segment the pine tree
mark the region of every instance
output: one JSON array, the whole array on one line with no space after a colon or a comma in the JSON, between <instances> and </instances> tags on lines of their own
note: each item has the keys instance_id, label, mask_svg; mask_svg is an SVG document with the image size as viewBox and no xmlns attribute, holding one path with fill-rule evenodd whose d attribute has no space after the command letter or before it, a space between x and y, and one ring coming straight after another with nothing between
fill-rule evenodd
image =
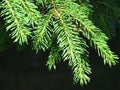
<instances>
[{"instance_id":1,"label":"pine tree","mask_svg":"<svg viewBox=\"0 0 120 90\"><path fill-rule=\"evenodd\" d=\"M95 48L95 50L99 53L97 54L103 58L103 60L104 64L108 64L110 67L118 62L118 56L113 52L112 52L107 44L108 40L115 36L115 29L114 27L110 22L116 21L114 22L118 24L120 23L120 9L117 0L2 0L0 3L0 8L1 12L0 16L5 19L3 21L5 22L4 27L0 27L1 28L0 32L9 32L8 38L10 36L12 41L13 39L13 43L16 43L22 46L23 45L27 44L28 45L32 45L32 49L39 53L39 50L50 50L47 63L46 64L50 70L52 69L56 69L56 63L58 63L62 61L68 61L68 65L71 69L73 72L73 77L74 83L80 83L80 85L84 85L91 81L90 80L89 76L91 73L91 69L88 58L89 56L88 48L91 46ZM2 38L2 34L0 34L1 36Z\"/></svg>"}]
</instances>

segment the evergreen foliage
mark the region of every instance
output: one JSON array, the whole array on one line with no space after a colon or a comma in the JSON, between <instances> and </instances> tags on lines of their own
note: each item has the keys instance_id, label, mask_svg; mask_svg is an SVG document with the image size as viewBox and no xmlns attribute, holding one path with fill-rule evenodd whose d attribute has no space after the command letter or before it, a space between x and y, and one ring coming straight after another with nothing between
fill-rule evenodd
<instances>
[{"instance_id":1,"label":"evergreen foliage","mask_svg":"<svg viewBox=\"0 0 120 90\"><path fill-rule=\"evenodd\" d=\"M10 36L14 43L17 43L21 45L28 44L32 45L33 49L39 52L41 49L45 51L50 49L50 53L46 64L50 70L53 69L51 68L56 69L56 63L58 63L62 60L64 61L68 61L69 66L73 72L73 79L75 83L80 83L80 85L88 84L86 83L90 82L90 80L89 76L91 73L91 68L89 64L89 60L88 59L89 53L87 50L89 47L86 42L88 41L91 46L95 48L98 53L98 55L102 57L104 61L104 64L108 64L110 66L115 65L117 62L118 56L113 52L112 52L107 44L107 42L110 38L114 37L116 33L115 31L115 27L110 22L115 22L116 24L120 24L120 11L119 4L116 3L117 0L2 0L0 3L1 14L0 14L2 18L4 18L6 30L8 31ZM1 26L1 30L3 30Z\"/></svg>"}]
</instances>

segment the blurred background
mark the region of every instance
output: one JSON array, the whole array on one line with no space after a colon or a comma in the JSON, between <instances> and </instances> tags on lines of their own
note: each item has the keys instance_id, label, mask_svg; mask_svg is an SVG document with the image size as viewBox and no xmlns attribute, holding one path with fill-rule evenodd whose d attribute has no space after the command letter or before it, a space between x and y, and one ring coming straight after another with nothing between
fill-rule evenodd
<instances>
[{"instance_id":1,"label":"blurred background","mask_svg":"<svg viewBox=\"0 0 120 90\"><path fill-rule=\"evenodd\" d=\"M68 68L67 62L62 62L57 65L57 69L52 71L50 71L47 69L46 62L48 54L48 52L45 52L41 51L37 54L33 51L32 51L30 47L25 48L23 51L15 46L10 44L6 40L6 44L2 46L0 43L1 48L0 55L0 90L120 90L120 63L117 64L117 65L110 68L109 67L108 65L104 65L103 62L103 60L97 55L96 51L92 48L89 49L90 55L90 57L89 58L92 69L92 74L90 75L91 79L91 81L89 84L82 87L78 84L73 84L72 75L70 68ZM120 56L120 37L118 36L117 38L117 36L111 40L109 44L111 49L117 54ZM6 47L8 48L3 48Z\"/></svg>"}]
</instances>

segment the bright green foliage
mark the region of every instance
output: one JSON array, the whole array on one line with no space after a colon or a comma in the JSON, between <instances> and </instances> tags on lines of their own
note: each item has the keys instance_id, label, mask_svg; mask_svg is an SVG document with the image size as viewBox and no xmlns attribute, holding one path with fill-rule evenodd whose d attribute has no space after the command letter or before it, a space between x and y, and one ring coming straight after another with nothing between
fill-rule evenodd
<instances>
[{"instance_id":1,"label":"bright green foliage","mask_svg":"<svg viewBox=\"0 0 120 90\"><path fill-rule=\"evenodd\" d=\"M56 65L55 64L61 61L59 60L61 59L60 56L60 53L59 55L60 51L59 47L55 45L56 46L51 47L51 51L49 55L48 60L46 65L47 65L49 70L51 70L53 69L51 68L56 69Z\"/></svg>"},{"instance_id":2,"label":"bright green foliage","mask_svg":"<svg viewBox=\"0 0 120 90\"><path fill-rule=\"evenodd\" d=\"M86 49L90 47L86 43L86 41L89 41L90 45L94 47L98 53L103 59L104 60L104 64L108 64L110 66L115 65L117 62L118 57L112 52L107 44L107 41L115 35L115 33L114 26L109 23L114 21L119 24L120 13L120 9L117 4L115 0L2 0L0 7L2 10L1 15L4 19L6 27L6 30L9 31L11 37L14 41L15 42L20 44L21 45L28 43L26 44L32 44L34 51L35 49L38 53L40 49L44 50L50 50L50 54L48 58L48 60L46 64L51 71L52 68L56 69L56 63L58 63L63 60L64 61L68 61L69 66L73 72L73 79L75 83L80 83L80 85L88 84L86 83L90 82L89 74L90 75L91 74L91 70L88 59L89 53ZM30 42L28 41L32 41L32 43Z\"/></svg>"}]
</instances>

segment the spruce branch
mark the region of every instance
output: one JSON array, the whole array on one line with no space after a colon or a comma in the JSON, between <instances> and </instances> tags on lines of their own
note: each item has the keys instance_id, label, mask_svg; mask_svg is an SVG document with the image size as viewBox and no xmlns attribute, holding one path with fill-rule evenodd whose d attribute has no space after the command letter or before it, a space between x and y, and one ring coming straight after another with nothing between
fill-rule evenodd
<instances>
[{"instance_id":1,"label":"spruce branch","mask_svg":"<svg viewBox=\"0 0 120 90\"><path fill-rule=\"evenodd\" d=\"M91 44L93 46L94 45L95 49L97 49L99 55L102 56L102 57L104 60L105 65L106 63L110 65L110 66L113 65L114 65L118 62L116 61L118 58L118 56L113 53L110 49L107 44L108 37L103 33L102 32L100 29L95 26L89 18L88 10L89 11L91 11L86 9L88 8L81 6L78 5L78 4L71 2L64 2L64 10L63 8L64 13L68 14L75 18L80 22L80 28L82 29L82 33L86 38L90 40L90 44L92 42L94 44ZM65 7L66 5L67 7L67 8ZM74 11L73 9L74 6Z\"/></svg>"},{"instance_id":2,"label":"spruce branch","mask_svg":"<svg viewBox=\"0 0 120 90\"><path fill-rule=\"evenodd\" d=\"M2 4L1 4L3 8L2 15L3 16L5 16L4 20L6 21L6 25L7 25L6 29L11 31L11 35L10 33L11 36L14 40L14 42L19 42L19 44L27 43L27 39L30 35L31 32L30 32L28 28L23 25L27 22L24 21L25 17L24 11L20 5L19 1L7 0L3 0ZM20 8L20 10L18 13L18 8Z\"/></svg>"},{"instance_id":3,"label":"spruce branch","mask_svg":"<svg viewBox=\"0 0 120 90\"><path fill-rule=\"evenodd\" d=\"M52 45L50 53L48 57L48 60L46 64L47 65L49 70L53 69L51 68L56 69L56 63L60 62L61 57L60 56L60 47L59 49L58 45L53 45L55 46Z\"/></svg>"},{"instance_id":4,"label":"spruce branch","mask_svg":"<svg viewBox=\"0 0 120 90\"><path fill-rule=\"evenodd\" d=\"M28 45L28 40L31 40L32 48L36 50L37 52L42 49L43 51L47 50L51 50L50 51L46 65L47 65L49 70L54 69L56 69L56 63L58 63L62 60L64 61L68 61L69 66L73 72L73 77L74 83L80 83L80 85L84 85L91 81L90 80L89 76L91 73L91 69L90 64L88 58L89 54L87 50L88 46L86 42L87 39L92 47L93 46L97 51L98 55L102 57L104 61L104 64L109 64L109 66L115 65L118 61L117 62L118 56L113 52L112 52L107 44L108 39L113 35L114 28L108 24L113 20L118 21L115 23L119 23L120 14L119 13L120 8L119 7L115 2L114 0L60 0L4 0L0 2L0 10L2 11L0 15L4 18L5 24L7 31L9 31L11 38L14 39L14 42L18 42L21 46L22 44L27 43Z\"/></svg>"},{"instance_id":5,"label":"spruce branch","mask_svg":"<svg viewBox=\"0 0 120 90\"><path fill-rule=\"evenodd\" d=\"M53 10L49 11L46 15L44 15L39 23L39 25L37 29L34 33L33 42L33 49L37 50L38 52L39 49L43 49L44 51L49 48L49 47L51 44L50 45L51 41L51 33L52 27L50 26L50 22L53 14Z\"/></svg>"},{"instance_id":6,"label":"spruce branch","mask_svg":"<svg viewBox=\"0 0 120 90\"><path fill-rule=\"evenodd\" d=\"M26 12L27 15L28 13L29 21L32 21L30 22L33 26L33 24L38 24L38 21L40 17L40 13L36 10L38 8L34 5L36 4L33 4L33 3L26 0L20 0L20 1Z\"/></svg>"},{"instance_id":7,"label":"spruce branch","mask_svg":"<svg viewBox=\"0 0 120 90\"><path fill-rule=\"evenodd\" d=\"M56 22L56 28L58 29L55 29L56 34L58 35L57 39L59 44L59 46L63 52L62 55L62 56L64 60L64 61L69 60L69 65L72 69L73 71L74 77L73 79L76 84L77 82L78 84L79 80L81 85L87 84L90 80L91 79L87 76L91 73L91 70L88 63L87 62L87 58L83 58L83 57L86 53L87 56L87 52L86 49L87 45L85 43L78 35L78 33L73 31L75 29L73 25L72 24L72 19L70 19L71 17L65 15L65 14L58 12L59 13L58 15L59 19Z\"/></svg>"}]
</instances>

